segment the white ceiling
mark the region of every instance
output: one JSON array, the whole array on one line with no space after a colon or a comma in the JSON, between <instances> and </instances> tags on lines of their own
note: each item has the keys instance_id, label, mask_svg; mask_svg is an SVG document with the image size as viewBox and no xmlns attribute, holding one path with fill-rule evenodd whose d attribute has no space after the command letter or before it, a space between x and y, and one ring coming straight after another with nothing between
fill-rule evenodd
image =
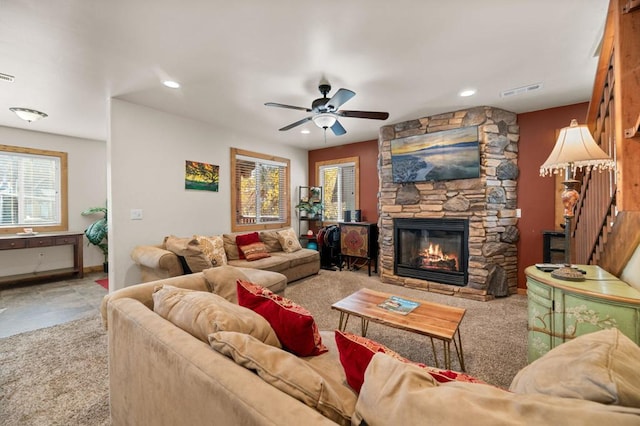
<instances>
[{"instance_id":1,"label":"white ceiling","mask_svg":"<svg viewBox=\"0 0 640 426\"><path fill-rule=\"evenodd\" d=\"M520 113L590 100L597 61L596 52L606 17L608 0L346 0L268 0L219 1L215 0L0 0L0 72L15 76L15 83L0 82L0 125L101 140L107 140L108 98L117 98L224 127L243 138L313 148L377 139L379 126L478 105L489 105ZM303 111L265 107L268 101L307 107L320 95L316 86L324 75L334 87L330 95L343 86L357 93L342 109L390 112L388 121L345 118L340 119L348 134L336 137L329 130L325 144L323 131L310 122L283 133L277 130L308 115ZM17 106L48 112L49 118L32 123L23 122L8 109ZM542 82L540 90L502 99L500 91ZM174 91L160 85L165 78L181 82L182 88ZM462 99L457 93L466 88L477 88L477 95ZM304 127L312 131L308 135L299 133Z\"/></svg>"}]
</instances>

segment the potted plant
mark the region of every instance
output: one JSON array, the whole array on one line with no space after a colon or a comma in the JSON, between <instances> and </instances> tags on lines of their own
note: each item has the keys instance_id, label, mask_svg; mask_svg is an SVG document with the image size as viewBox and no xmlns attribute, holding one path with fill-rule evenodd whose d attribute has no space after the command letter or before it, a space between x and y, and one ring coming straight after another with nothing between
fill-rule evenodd
<instances>
[{"instance_id":1,"label":"potted plant","mask_svg":"<svg viewBox=\"0 0 640 426\"><path fill-rule=\"evenodd\" d=\"M97 214L103 214L103 216L88 226L84 233L90 243L98 247L102 252L104 256L103 268L104 272L108 272L108 235L107 212L107 207L94 207L86 210L81 213L83 216L87 216Z\"/></svg>"},{"instance_id":2,"label":"potted plant","mask_svg":"<svg viewBox=\"0 0 640 426\"><path fill-rule=\"evenodd\" d=\"M318 215L321 215L323 208L323 204L320 202L315 202L311 200L302 200L299 204L295 206L298 210L309 218L314 218Z\"/></svg>"}]
</instances>

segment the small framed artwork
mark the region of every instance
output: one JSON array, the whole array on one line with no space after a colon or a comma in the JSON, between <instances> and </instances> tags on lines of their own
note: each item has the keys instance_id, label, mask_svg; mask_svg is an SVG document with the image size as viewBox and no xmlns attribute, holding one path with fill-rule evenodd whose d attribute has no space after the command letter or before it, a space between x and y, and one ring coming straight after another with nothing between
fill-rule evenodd
<instances>
[{"instance_id":1,"label":"small framed artwork","mask_svg":"<svg viewBox=\"0 0 640 426\"><path fill-rule=\"evenodd\" d=\"M187 160L185 167L185 189L192 190L198 190L218 192L219 184L219 166L205 163Z\"/></svg>"}]
</instances>

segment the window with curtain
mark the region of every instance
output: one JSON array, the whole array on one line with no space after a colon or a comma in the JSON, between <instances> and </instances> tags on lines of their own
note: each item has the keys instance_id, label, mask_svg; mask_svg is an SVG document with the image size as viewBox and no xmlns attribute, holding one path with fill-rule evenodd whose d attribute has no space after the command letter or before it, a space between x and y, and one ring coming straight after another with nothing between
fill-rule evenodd
<instances>
[{"instance_id":1,"label":"window with curtain","mask_svg":"<svg viewBox=\"0 0 640 426\"><path fill-rule=\"evenodd\" d=\"M67 154L62 152L49 151L3 145L0 145L0 232L7 233L19 232L26 228L31 228L35 231L42 230L67 230L66 187Z\"/></svg>"},{"instance_id":2,"label":"window with curtain","mask_svg":"<svg viewBox=\"0 0 640 426\"><path fill-rule=\"evenodd\" d=\"M324 221L344 221L344 211L352 211L359 208L359 157L348 157L350 158L338 159L316 163L318 181L320 186L324 187Z\"/></svg>"},{"instance_id":3,"label":"window with curtain","mask_svg":"<svg viewBox=\"0 0 640 426\"><path fill-rule=\"evenodd\" d=\"M231 152L232 208L232 230L236 232L246 230L278 228L290 225L289 176L290 161L288 159L232 148Z\"/></svg>"}]
</instances>

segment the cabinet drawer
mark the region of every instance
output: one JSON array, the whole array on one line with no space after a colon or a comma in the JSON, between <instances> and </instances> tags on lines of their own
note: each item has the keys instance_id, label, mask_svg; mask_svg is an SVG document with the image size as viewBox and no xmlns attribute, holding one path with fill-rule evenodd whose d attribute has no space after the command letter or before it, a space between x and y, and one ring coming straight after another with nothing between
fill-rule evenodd
<instances>
[{"instance_id":1,"label":"cabinet drawer","mask_svg":"<svg viewBox=\"0 0 640 426\"><path fill-rule=\"evenodd\" d=\"M22 239L18 239L16 240L0 240L0 250L3 249L14 249L25 248L26 246L26 240Z\"/></svg>"},{"instance_id":2,"label":"cabinet drawer","mask_svg":"<svg viewBox=\"0 0 640 426\"><path fill-rule=\"evenodd\" d=\"M530 294L532 293L540 297L548 299L552 299L552 291L551 287L543 285L531 279L527 279L527 293Z\"/></svg>"},{"instance_id":3,"label":"cabinet drawer","mask_svg":"<svg viewBox=\"0 0 640 426\"><path fill-rule=\"evenodd\" d=\"M27 240L27 246L31 248L36 247L44 247L51 246L55 243L54 242L53 238L36 238Z\"/></svg>"},{"instance_id":4,"label":"cabinet drawer","mask_svg":"<svg viewBox=\"0 0 640 426\"><path fill-rule=\"evenodd\" d=\"M57 237L55 240L55 245L64 245L75 244L76 242L76 238L74 237Z\"/></svg>"}]
</instances>

